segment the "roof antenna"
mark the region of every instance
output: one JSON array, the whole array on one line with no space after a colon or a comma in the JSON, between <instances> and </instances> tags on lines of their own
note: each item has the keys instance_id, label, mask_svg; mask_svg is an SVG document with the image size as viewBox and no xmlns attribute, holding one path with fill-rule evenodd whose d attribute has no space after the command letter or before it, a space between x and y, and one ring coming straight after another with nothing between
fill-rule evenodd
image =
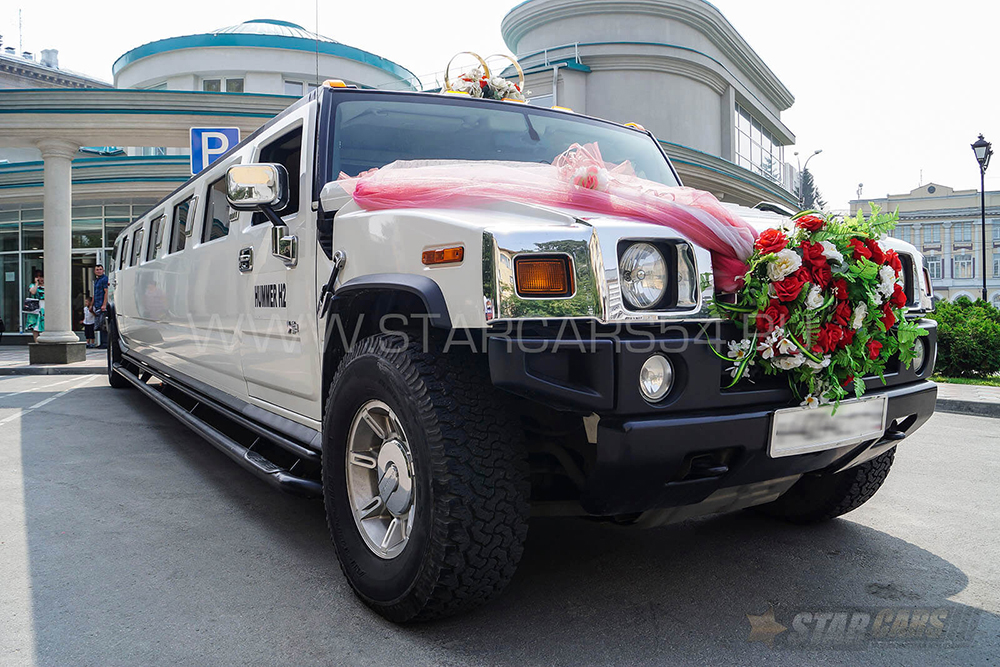
<instances>
[{"instance_id":1,"label":"roof antenna","mask_svg":"<svg viewBox=\"0 0 1000 667\"><path fill-rule=\"evenodd\" d=\"M23 53L23 30L22 15L22 11L19 7L18 12L18 19L19 41L19 47L18 49L19 53Z\"/></svg>"}]
</instances>

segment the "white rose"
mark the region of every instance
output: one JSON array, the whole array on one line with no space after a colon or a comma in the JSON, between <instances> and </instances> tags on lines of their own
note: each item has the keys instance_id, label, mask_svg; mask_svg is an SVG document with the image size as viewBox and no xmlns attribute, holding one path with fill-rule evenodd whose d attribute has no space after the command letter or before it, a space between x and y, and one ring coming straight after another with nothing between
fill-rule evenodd
<instances>
[{"instance_id":1,"label":"white rose","mask_svg":"<svg viewBox=\"0 0 1000 667\"><path fill-rule=\"evenodd\" d=\"M894 285L896 281L896 275L894 270L891 266L883 265L879 271L880 282L884 284Z\"/></svg>"},{"instance_id":2,"label":"white rose","mask_svg":"<svg viewBox=\"0 0 1000 667\"><path fill-rule=\"evenodd\" d=\"M773 359L771 363L778 368L782 370L791 370L800 366L804 363L804 355L797 355L793 356L784 356Z\"/></svg>"},{"instance_id":3,"label":"white rose","mask_svg":"<svg viewBox=\"0 0 1000 667\"><path fill-rule=\"evenodd\" d=\"M773 282L777 282L783 279L800 268L802 261L800 256L792 250L786 248L776 253L775 258L768 264L767 271L769 279Z\"/></svg>"},{"instance_id":4,"label":"white rose","mask_svg":"<svg viewBox=\"0 0 1000 667\"><path fill-rule=\"evenodd\" d=\"M839 252L834 244L828 241L821 241L820 243L824 249L823 254L830 262L837 263L842 263L844 260L843 254Z\"/></svg>"},{"instance_id":5,"label":"white rose","mask_svg":"<svg viewBox=\"0 0 1000 667\"><path fill-rule=\"evenodd\" d=\"M824 301L822 290L817 286L813 284L805 300L805 305L807 309L814 310L819 308L823 305Z\"/></svg>"},{"instance_id":6,"label":"white rose","mask_svg":"<svg viewBox=\"0 0 1000 667\"><path fill-rule=\"evenodd\" d=\"M856 330L860 329L867 314L867 305L864 303L859 303L855 309L852 317L851 324L852 329Z\"/></svg>"}]
</instances>

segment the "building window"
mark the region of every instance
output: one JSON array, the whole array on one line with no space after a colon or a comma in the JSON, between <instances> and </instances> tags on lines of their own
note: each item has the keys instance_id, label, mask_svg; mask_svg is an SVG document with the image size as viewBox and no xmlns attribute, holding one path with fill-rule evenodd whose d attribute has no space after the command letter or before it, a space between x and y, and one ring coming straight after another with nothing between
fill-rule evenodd
<instances>
[{"instance_id":1,"label":"building window","mask_svg":"<svg viewBox=\"0 0 1000 667\"><path fill-rule=\"evenodd\" d=\"M970 279L975 277L974 272L974 257L970 254L960 254L953 257L953 278L958 279Z\"/></svg>"},{"instance_id":2,"label":"building window","mask_svg":"<svg viewBox=\"0 0 1000 667\"><path fill-rule=\"evenodd\" d=\"M942 268L943 264L941 256L931 256L926 258L928 273L931 280L938 280L942 279Z\"/></svg>"},{"instance_id":3,"label":"building window","mask_svg":"<svg viewBox=\"0 0 1000 667\"><path fill-rule=\"evenodd\" d=\"M993 278L1000 278L1000 253L993 253Z\"/></svg>"},{"instance_id":4,"label":"building window","mask_svg":"<svg viewBox=\"0 0 1000 667\"><path fill-rule=\"evenodd\" d=\"M972 243L972 222L960 223L956 224L952 227L953 233L953 239L954 243Z\"/></svg>"},{"instance_id":5,"label":"building window","mask_svg":"<svg viewBox=\"0 0 1000 667\"><path fill-rule=\"evenodd\" d=\"M284 83L284 94L292 96L301 97L303 94L302 82L285 80Z\"/></svg>"},{"instance_id":6,"label":"building window","mask_svg":"<svg viewBox=\"0 0 1000 667\"><path fill-rule=\"evenodd\" d=\"M936 225L924 226L924 245L939 245L941 241L941 226L934 224Z\"/></svg>"},{"instance_id":7,"label":"building window","mask_svg":"<svg viewBox=\"0 0 1000 667\"><path fill-rule=\"evenodd\" d=\"M992 238L994 242L1000 242L1000 220L994 220L992 226L993 231Z\"/></svg>"},{"instance_id":8,"label":"building window","mask_svg":"<svg viewBox=\"0 0 1000 667\"><path fill-rule=\"evenodd\" d=\"M202 80L202 90L206 92L219 92L240 93L244 92L244 78L220 78L207 78Z\"/></svg>"},{"instance_id":9,"label":"building window","mask_svg":"<svg viewBox=\"0 0 1000 667\"><path fill-rule=\"evenodd\" d=\"M736 152L737 164L742 167L767 178L776 183L782 182L783 158L784 148L773 134L769 131L743 107L736 104Z\"/></svg>"}]
</instances>

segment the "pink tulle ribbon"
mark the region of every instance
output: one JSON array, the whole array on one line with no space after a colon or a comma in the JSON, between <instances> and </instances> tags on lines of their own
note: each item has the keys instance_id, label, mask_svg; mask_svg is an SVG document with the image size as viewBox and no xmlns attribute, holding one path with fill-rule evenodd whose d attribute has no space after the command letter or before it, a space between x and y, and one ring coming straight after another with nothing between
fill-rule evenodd
<instances>
[{"instance_id":1,"label":"pink tulle ribbon","mask_svg":"<svg viewBox=\"0 0 1000 667\"><path fill-rule=\"evenodd\" d=\"M518 162L438 160L434 161L398 161L356 178L341 176L341 183L359 206L366 210L380 210L401 208L467 208L488 200L515 201L578 210L630 219L669 227L712 253L716 289L734 292L741 284L757 233L749 224L733 214L709 193L686 187L672 187L637 177L628 161L616 165L604 163L597 144L574 144L550 165Z\"/></svg>"}]
</instances>

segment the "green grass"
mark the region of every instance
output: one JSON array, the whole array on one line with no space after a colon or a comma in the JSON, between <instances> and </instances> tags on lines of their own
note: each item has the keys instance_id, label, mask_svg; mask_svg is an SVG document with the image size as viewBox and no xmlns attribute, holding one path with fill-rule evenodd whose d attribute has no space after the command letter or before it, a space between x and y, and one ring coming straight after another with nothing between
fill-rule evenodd
<instances>
[{"instance_id":1,"label":"green grass","mask_svg":"<svg viewBox=\"0 0 1000 667\"><path fill-rule=\"evenodd\" d=\"M960 378L946 377L938 375L933 375L931 379L936 382L970 385L976 385L1000 387L1000 378L994 377L981 379L973 378Z\"/></svg>"}]
</instances>

